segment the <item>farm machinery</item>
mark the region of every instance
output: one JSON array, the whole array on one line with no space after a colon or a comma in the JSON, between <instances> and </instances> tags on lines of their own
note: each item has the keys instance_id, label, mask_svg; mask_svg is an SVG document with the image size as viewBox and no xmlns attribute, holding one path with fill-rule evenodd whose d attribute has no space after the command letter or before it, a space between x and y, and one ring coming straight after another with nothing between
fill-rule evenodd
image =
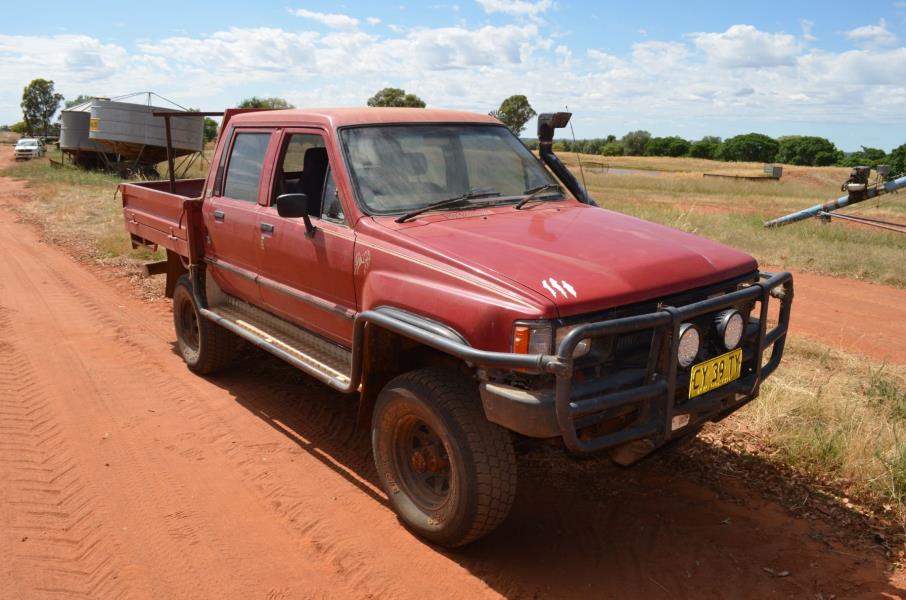
<instances>
[{"instance_id":1,"label":"farm machinery","mask_svg":"<svg viewBox=\"0 0 906 600\"><path fill-rule=\"evenodd\" d=\"M816 217L828 222L834 218L901 233L906 233L906 223L898 223L857 215L836 213L838 209L850 206L906 188L906 175L893 179L889 179L890 169L885 165L879 165L876 170L877 175L873 181L871 177L871 168L866 166L854 167L848 180L843 183L841 190L847 193L833 201L813 206L766 222L763 226L770 228L782 226L810 218Z\"/></svg>"}]
</instances>

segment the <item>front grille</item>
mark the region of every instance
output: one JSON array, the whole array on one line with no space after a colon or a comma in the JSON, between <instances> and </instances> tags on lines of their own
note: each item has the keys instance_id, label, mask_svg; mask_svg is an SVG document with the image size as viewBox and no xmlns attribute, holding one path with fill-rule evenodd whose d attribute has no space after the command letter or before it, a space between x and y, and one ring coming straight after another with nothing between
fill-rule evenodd
<instances>
[{"instance_id":1,"label":"front grille","mask_svg":"<svg viewBox=\"0 0 906 600\"><path fill-rule=\"evenodd\" d=\"M678 414L690 415L695 424L725 416L755 397L760 383L776 369L782 357L793 296L793 282L789 273L768 274L760 273L750 286L735 285L724 294L719 290L690 297L683 302L662 301L652 312L609 318L588 322L574 330L561 345L558 351L559 359L573 365L574 372L557 373L555 408L564 443L572 452L585 453L617 446L638 439L649 438L658 445L678 435L673 418ZM698 360L706 360L708 355L719 351L715 334L711 334L715 314L728 308L738 308L750 317L743 344L743 371L738 381L687 400L689 370L678 368L672 336L684 323L702 320L706 325L706 348ZM597 366L603 376L593 381L582 379L582 369L591 368L569 358L583 337L604 344L592 344L599 356L610 361L610 367ZM632 356L640 361L642 352L630 352L626 357L613 352L618 347L635 348L631 334L653 332L645 369L621 369L612 367ZM591 425L619 414L637 415L633 422L619 430L589 431ZM770 328L764 326L772 296L780 302L776 325ZM750 314L752 306L758 306L758 318Z\"/></svg>"},{"instance_id":2,"label":"front grille","mask_svg":"<svg viewBox=\"0 0 906 600\"><path fill-rule=\"evenodd\" d=\"M737 290L742 285L757 279L757 273L703 288L600 313L578 316L563 320L562 324L567 325L603 321L652 313L666 306L680 307L723 295ZM575 368L582 369L597 365L628 367L645 366L653 337L653 331L640 331L617 336L594 339L590 353L575 362ZM697 326L703 337L701 361L725 352L717 333L714 321L717 313L703 315L691 321ZM754 302L735 307L747 319Z\"/></svg>"}]
</instances>

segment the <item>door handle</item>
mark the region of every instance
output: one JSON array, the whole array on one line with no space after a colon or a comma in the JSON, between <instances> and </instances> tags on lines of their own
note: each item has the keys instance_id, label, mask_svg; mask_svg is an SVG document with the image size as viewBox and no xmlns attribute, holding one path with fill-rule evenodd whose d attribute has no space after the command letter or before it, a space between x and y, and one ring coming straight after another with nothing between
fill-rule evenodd
<instances>
[{"instance_id":1,"label":"door handle","mask_svg":"<svg viewBox=\"0 0 906 600\"><path fill-rule=\"evenodd\" d=\"M215 221L219 222L223 222L225 219L225 214L223 211L219 210L214 210L213 214Z\"/></svg>"},{"instance_id":2,"label":"door handle","mask_svg":"<svg viewBox=\"0 0 906 600\"><path fill-rule=\"evenodd\" d=\"M274 229L274 225L266 223L261 223L260 226L260 230L265 233L273 233L275 228Z\"/></svg>"}]
</instances>

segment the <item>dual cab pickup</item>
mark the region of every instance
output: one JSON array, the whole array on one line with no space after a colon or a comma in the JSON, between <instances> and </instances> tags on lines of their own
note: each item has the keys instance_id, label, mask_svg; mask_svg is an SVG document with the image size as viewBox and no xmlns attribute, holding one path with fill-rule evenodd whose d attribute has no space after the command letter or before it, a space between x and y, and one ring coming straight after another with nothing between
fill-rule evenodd
<instances>
[{"instance_id":1,"label":"dual cab pickup","mask_svg":"<svg viewBox=\"0 0 906 600\"><path fill-rule=\"evenodd\" d=\"M405 526L442 546L464 545L490 532L506 518L516 490L515 438L549 439L578 454L607 450L625 465L676 439L694 435L705 422L721 419L757 396L761 382L776 369L782 355L793 293L790 274L762 274L751 256L708 240L598 207L552 151L553 131L569 121L567 112L539 117L540 159L493 117L441 110L373 108L226 113L207 179L121 184L126 225L134 244L167 249L166 275L179 349L190 370L205 375L228 366L243 342L257 345L340 391L359 396L360 420L371 427L374 457L382 486ZM779 303L779 317L768 327L770 303Z\"/></svg>"}]
</instances>

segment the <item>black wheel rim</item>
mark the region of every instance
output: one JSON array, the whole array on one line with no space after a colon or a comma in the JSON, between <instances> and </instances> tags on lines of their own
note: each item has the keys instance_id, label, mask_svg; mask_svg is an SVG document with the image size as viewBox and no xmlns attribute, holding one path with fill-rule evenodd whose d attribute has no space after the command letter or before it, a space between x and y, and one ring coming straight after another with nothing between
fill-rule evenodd
<instances>
[{"instance_id":1,"label":"black wheel rim","mask_svg":"<svg viewBox=\"0 0 906 600\"><path fill-rule=\"evenodd\" d=\"M452 473L449 456L441 438L426 422L415 416L407 416L398 422L393 434L394 461L399 478L400 486L409 498L425 511L434 511L444 505L450 494Z\"/></svg>"},{"instance_id":2,"label":"black wheel rim","mask_svg":"<svg viewBox=\"0 0 906 600\"><path fill-rule=\"evenodd\" d=\"M178 334L181 341L193 351L198 351L200 334L198 319L192 303L189 299L183 299L179 305L178 317L176 321L179 329Z\"/></svg>"}]
</instances>

